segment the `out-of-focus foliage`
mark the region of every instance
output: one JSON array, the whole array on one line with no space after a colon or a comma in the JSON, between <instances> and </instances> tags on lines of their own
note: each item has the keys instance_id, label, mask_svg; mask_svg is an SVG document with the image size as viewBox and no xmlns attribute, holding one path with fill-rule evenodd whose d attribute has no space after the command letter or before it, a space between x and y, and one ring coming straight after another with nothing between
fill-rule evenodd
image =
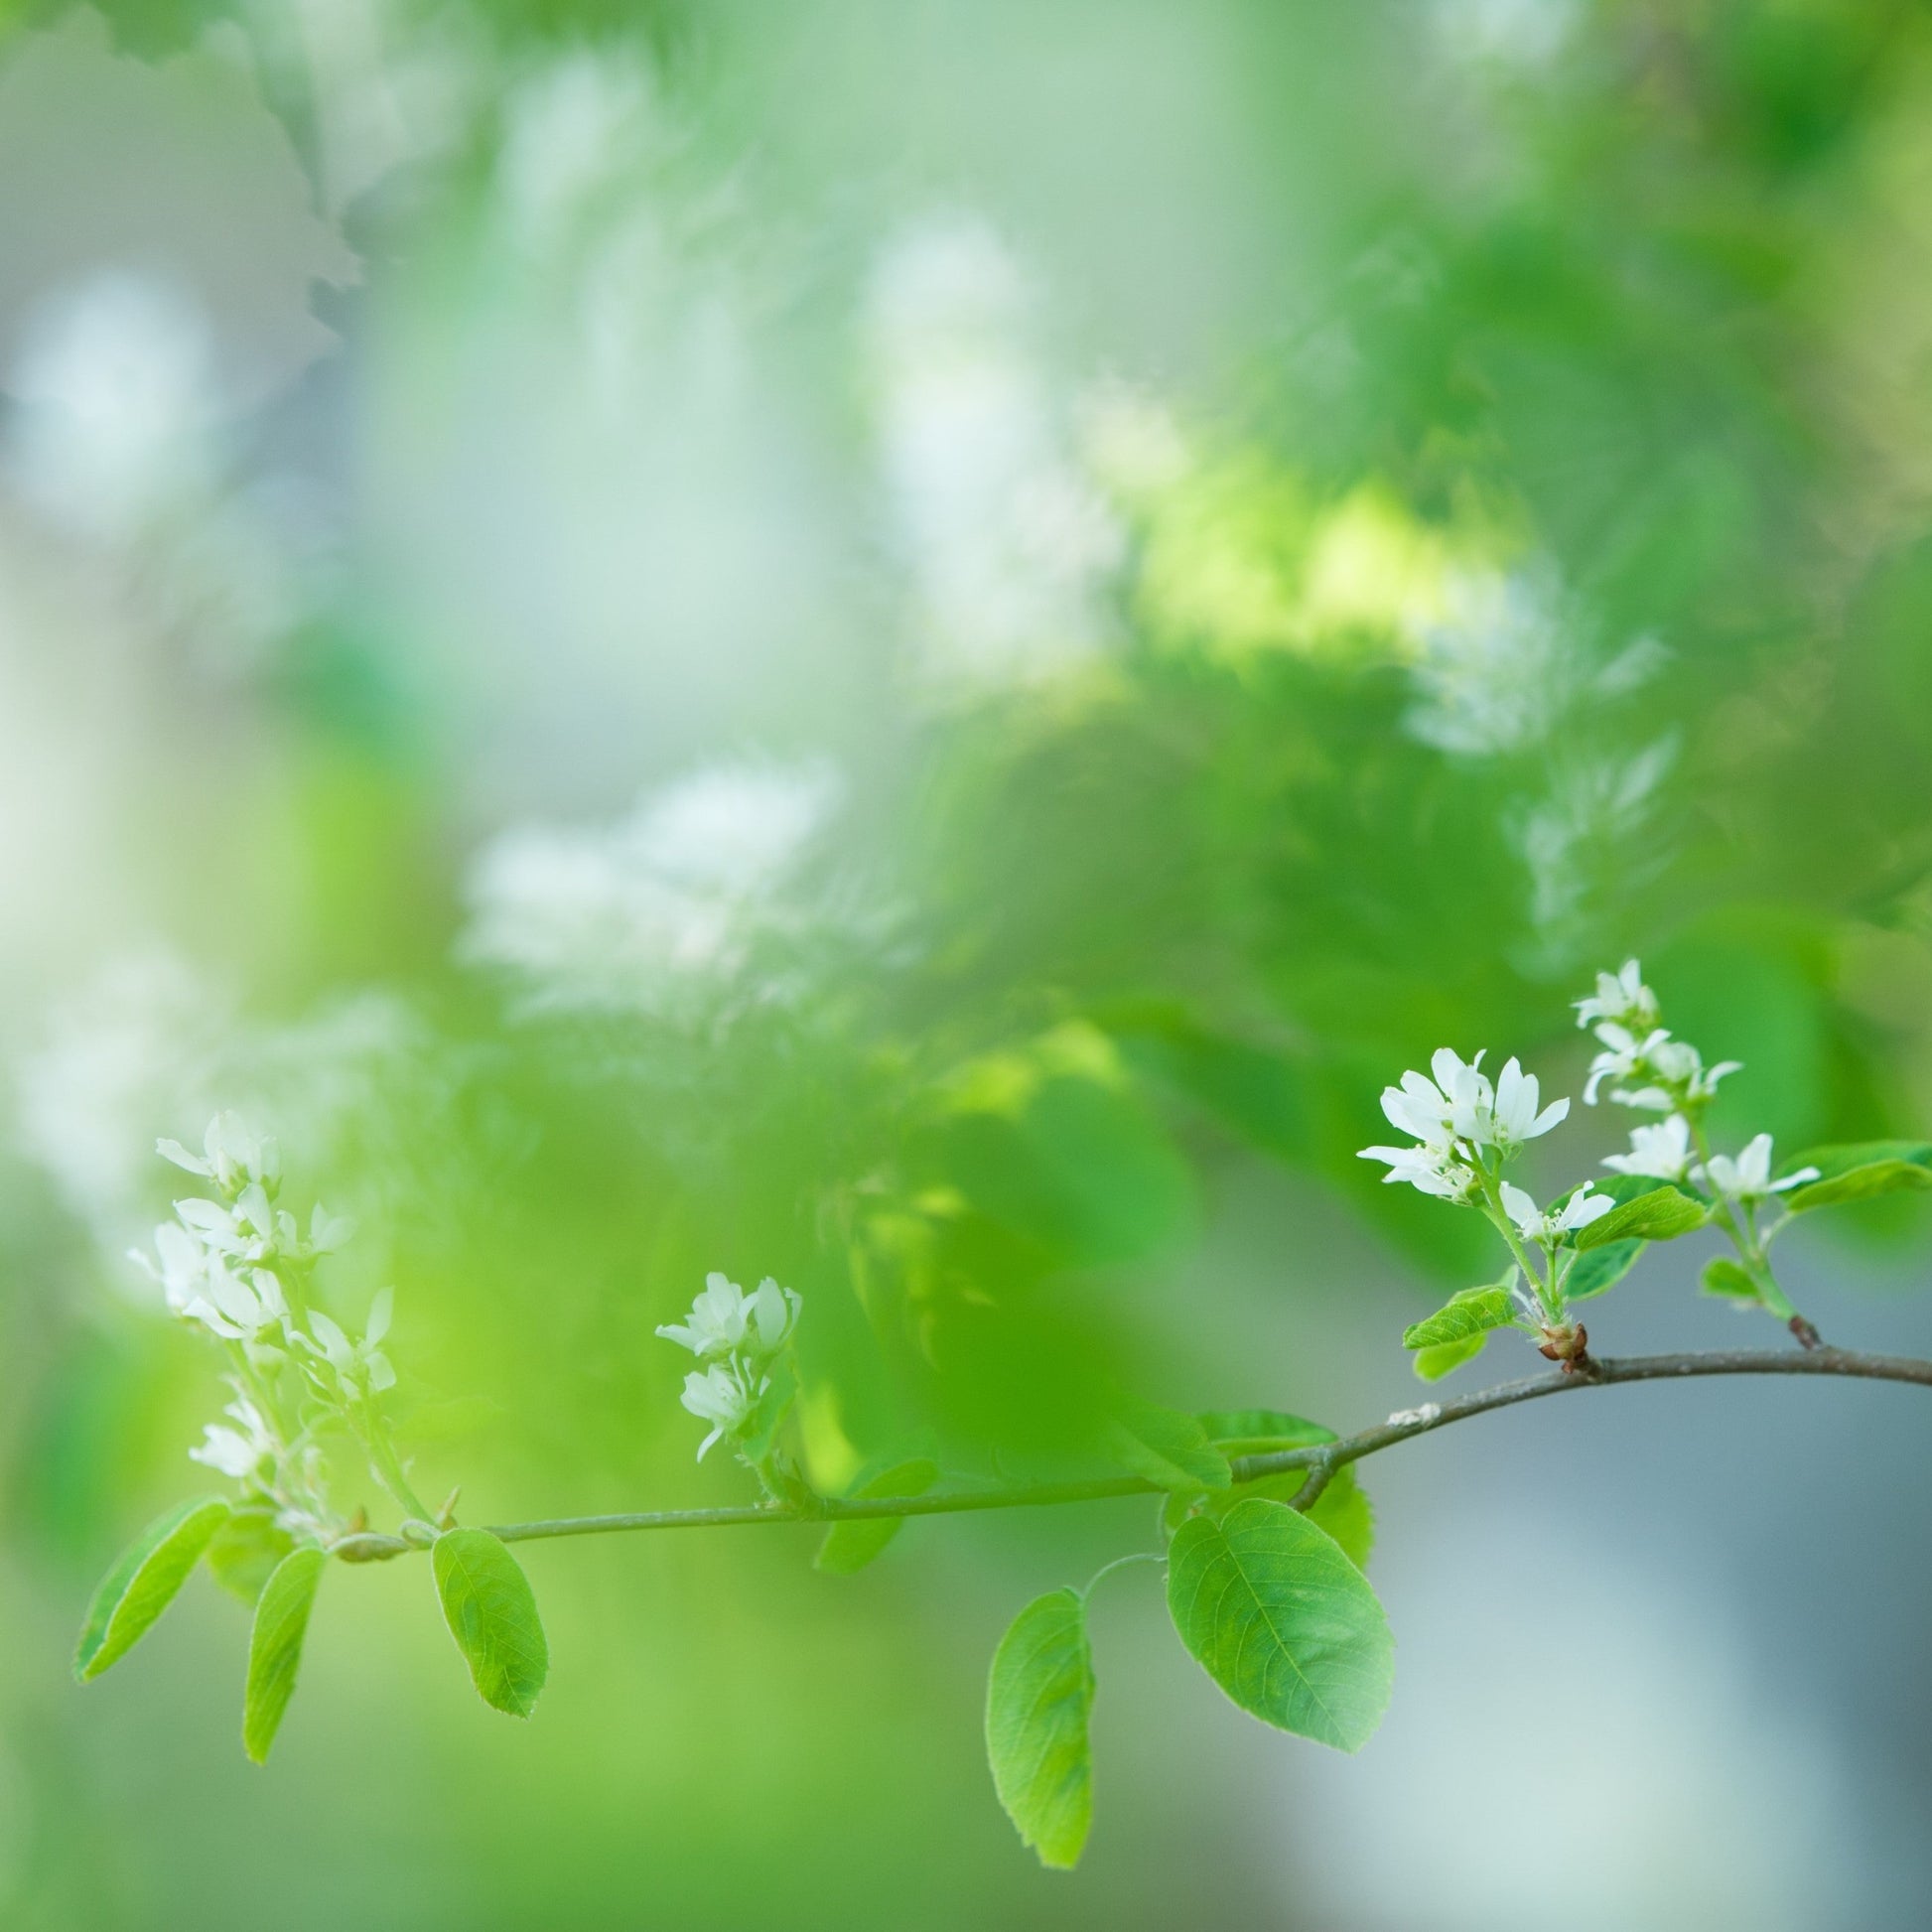
<instances>
[{"instance_id":1,"label":"out-of-focus foliage","mask_svg":"<svg viewBox=\"0 0 1932 1932\"><path fill-rule=\"evenodd\" d=\"M0 1685L0 1916L25 1927L252 1923L269 1873L315 1873L287 1924L744 1924L771 1898L799 1926L1175 1923L1200 1909L1173 1860L1221 1800L1126 1799L1070 1893L1047 1895L1008 1843L973 1746L979 1668L1016 1596L1074 1574L1032 1527L908 1533L850 1586L764 1538L546 1554L540 1587L559 1662L537 1720L480 1743L423 1577L332 1573L270 1789L231 1777L165 1678L74 1717L54 1678L87 1577L182 1487L214 1381L119 1257L168 1206L152 1144L234 1106L280 1133L305 1189L359 1218L347 1293L395 1284L403 1429L426 1490L463 1483L476 1521L742 1497L742 1475L692 1458L675 1352L656 1338L712 1269L801 1292L799 1416L813 1480L840 1494L939 1447L950 1467L1020 1475L1087 1457L1120 1401L1324 1404L1312 1370L1258 1357L1243 1323L1279 1278L1393 1256L1415 1319L1493 1269L1480 1230L1365 1167L1381 1085L1444 1041L1517 1051L1574 1092L1586 1057L1564 1005L1592 969L1637 951L1684 1035L1745 1065L1713 1106L1714 1132L1767 1127L1782 1150L1923 1132L1932 1095L1932 22L1881 0L963 5L137 0L80 13L37 1L0 10L0 961L18 1129L0 1183L5 1590L18 1660ZM1258 1168L1297 1177L1262 1246L1230 1247L1225 1205ZM230 1668L241 1627L212 1593L171 1652L182 1676ZM1871 1244L1923 1234L1906 1191L1842 1214ZM1230 1852L1224 1917L1273 1895L1251 1852ZM1340 1272L1295 1311L1313 1337L1354 1292ZM1374 1246L1336 1242L1335 1202Z\"/></svg>"}]
</instances>

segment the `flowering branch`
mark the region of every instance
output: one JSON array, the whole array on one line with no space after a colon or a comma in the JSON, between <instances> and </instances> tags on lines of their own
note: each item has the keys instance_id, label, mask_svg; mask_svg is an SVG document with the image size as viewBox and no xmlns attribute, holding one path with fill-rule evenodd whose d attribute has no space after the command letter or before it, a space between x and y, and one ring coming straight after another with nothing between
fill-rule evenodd
<instances>
[{"instance_id":1,"label":"flowering branch","mask_svg":"<svg viewBox=\"0 0 1932 1932\"><path fill-rule=\"evenodd\" d=\"M1594 1387L1738 1375L1824 1376L1897 1382L1932 1387L1932 1360L1822 1347L1797 1353L1784 1349L1699 1351L1624 1358L1594 1358L1586 1374L1555 1372L1509 1382L1455 1399L1394 1414L1385 1422L1331 1443L1229 1458L1233 1482L1240 1487L1294 1470L1332 1471L1447 1426L1537 1399ZM491 1526L490 1533L505 1543L613 1533L766 1524L888 1520L1012 1508L1069 1505L1163 1492L1161 1484L1126 1476L881 1498L820 1498L813 1509L783 1503L598 1515Z\"/></svg>"}]
</instances>

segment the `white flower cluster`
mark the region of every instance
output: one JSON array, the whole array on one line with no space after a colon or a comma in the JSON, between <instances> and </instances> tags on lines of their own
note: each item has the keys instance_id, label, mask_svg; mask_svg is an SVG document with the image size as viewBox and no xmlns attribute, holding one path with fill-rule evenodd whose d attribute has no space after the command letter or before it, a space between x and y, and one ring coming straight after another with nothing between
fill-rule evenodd
<instances>
[{"instance_id":1,"label":"white flower cluster","mask_svg":"<svg viewBox=\"0 0 1932 1932\"><path fill-rule=\"evenodd\" d=\"M311 1302L311 1277L317 1259L340 1248L353 1230L348 1220L317 1205L305 1237L294 1214L278 1205L280 1163L276 1142L255 1134L232 1112L211 1121L199 1154L170 1139L156 1144L160 1155L210 1183L213 1197L194 1195L175 1202L178 1219L156 1227L154 1255L132 1250L132 1257L160 1286L171 1311L232 1346L238 1371L228 1379L236 1397L190 1456L286 1504L285 1514L314 1526L322 1517L318 1459L307 1429L293 1430L279 1419L278 1377L292 1364L307 1394L341 1417L367 1410L370 1397L393 1386L395 1371L380 1347L391 1318L393 1294L385 1288L374 1299L363 1334L357 1339Z\"/></svg>"},{"instance_id":2,"label":"white flower cluster","mask_svg":"<svg viewBox=\"0 0 1932 1932\"><path fill-rule=\"evenodd\" d=\"M1390 1123L1416 1139L1411 1147L1373 1147L1361 1150L1361 1158L1382 1161L1390 1167L1387 1182L1407 1181L1427 1193L1462 1203L1478 1197L1484 1173L1564 1121L1571 1105L1566 1097L1539 1111L1540 1085L1512 1056L1493 1085L1480 1070L1482 1051L1466 1063L1450 1048L1441 1048L1431 1059L1433 1079L1411 1069L1403 1074L1401 1084L1384 1090L1381 1105Z\"/></svg>"},{"instance_id":3,"label":"white flower cluster","mask_svg":"<svg viewBox=\"0 0 1932 1932\"><path fill-rule=\"evenodd\" d=\"M1598 973L1595 993L1577 1003L1580 1027L1591 1026L1603 1049L1592 1059L1585 1092L1586 1104L1595 1104L1599 1087L1606 1080L1612 1082L1610 1097L1620 1104L1670 1114L1701 1106L1714 1095L1721 1080L1741 1067L1740 1061L1723 1061L1706 1069L1697 1048L1658 1025L1660 1010L1653 992L1642 982L1640 964L1630 958L1615 975Z\"/></svg>"},{"instance_id":4,"label":"white flower cluster","mask_svg":"<svg viewBox=\"0 0 1932 1932\"><path fill-rule=\"evenodd\" d=\"M1818 1177L1819 1170L1808 1167L1772 1180L1772 1136L1759 1133L1734 1158L1719 1154L1701 1160L1695 1124L1723 1079L1742 1065L1725 1060L1706 1068L1698 1048L1660 1027L1661 1009L1654 993L1643 982L1640 963L1632 957L1614 975L1598 973L1595 993L1577 1003L1580 1027L1591 1027L1604 1049L1591 1062L1584 1099L1593 1105L1601 1082L1614 1081L1609 1097L1622 1104L1664 1114L1662 1123L1633 1128L1628 1153L1606 1157L1603 1164L1624 1173L1695 1185L1734 1203L1753 1204Z\"/></svg>"},{"instance_id":5,"label":"white flower cluster","mask_svg":"<svg viewBox=\"0 0 1932 1932\"><path fill-rule=\"evenodd\" d=\"M691 1351L703 1366L686 1376L681 1402L688 1411L713 1427L696 1452L700 1460L721 1438L735 1439L743 1434L772 1383L768 1368L792 1338L801 1307L799 1294L767 1278L750 1295L720 1272L712 1272L695 1301L685 1323L659 1325L657 1334Z\"/></svg>"}]
</instances>

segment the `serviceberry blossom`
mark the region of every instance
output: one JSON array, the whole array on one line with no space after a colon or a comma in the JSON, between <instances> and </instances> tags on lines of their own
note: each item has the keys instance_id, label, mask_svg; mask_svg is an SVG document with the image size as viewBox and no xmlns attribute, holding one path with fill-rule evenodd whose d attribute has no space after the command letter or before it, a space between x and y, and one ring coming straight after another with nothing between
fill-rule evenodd
<instances>
[{"instance_id":1,"label":"serviceberry blossom","mask_svg":"<svg viewBox=\"0 0 1932 1932\"><path fill-rule=\"evenodd\" d=\"M1616 974L1597 973L1595 994L1575 1003L1580 1028L1606 1021L1626 1030L1645 1035L1656 1028L1661 1014L1655 994L1643 983L1639 961L1633 958L1626 960Z\"/></svg>"},{"instance_id":2,"label":"serviceberry blossom","mask_svg":"<svg viewBox=\"0 0 1932 1932\"><path fill-rule=\"evenodd\" d=\"M765 1369L792 1338L802 1304L799 1294L766 1277L750 1296L721 1272L710 1273L684 1323L660 1325L655 1332L696 1355L707 1366L687 1376L681 1398L684 1408L714 1426L697 1452L700 1459L721 1437L736 1438L743 1432L760 1398L771 1384Z\"/></svg>"},{"instance_id":3,"label":"serviceberry blossom","mask_svg":"<svg viewBox=\"0 0 1932 1932\"><path fill-rule=\"evenodd\" d=\"M1686 1179L1694 1159L1689 1126L1681 1115L1674 1113L1660 1124L1638 1126L1631 1131L1629 1152L1604 1158L1601 1165L1628 1174L1675 1182Z\"/></svg>"},{"instance_id":4,"label":"serviceberry blossom","mask_svg":"<svg viewBox=\"0 0 1932 1932\"><path fill-rule=\"evenodd\" d=\"M254 1135L238 1115L230 1111L216 1114L206 1132L203 1155L195 1155L178 1141L164 1138L155 1143L157 1152L183 1170L213 1180L222 1193L233 1199L252 1183L264 1187L271 1198L278 1191L281 1172L279 1150L275 1139Z\"/></svg>"},{"instance_id":5,"label":"serviceberry blossom","mask_svg":"<svg viewBox=\"0 0 1932 1932\"><path fill-rule=\"evenodd\" d=\"M1548 1132L1568 1116L1570 1101L1564 1097L1539 1111L1540 1085L1512 1056L1493 1085L1480 1070L1482 1051L1466 1063L1450 1048L1441 1048L1432 1056L1432 1078L1414 1070L1405 1071L1399 1085L1384 1089L1381 1105L1392 1125L1416 1138L1417 1147L1373 1147L1361 1150L1358 1157L1381 1161L1390 1167L1387 1182L1405 1181L1430 1194L1461 1202L1471 1199L1478 1189L1478 1164L1487 1149L1506 1159L1530 1140Z\"/></svg>"},{"instance_id":6,"label":"serviceberry blossom","mask_svg":"<svg viewBox=\"0 0 1932 1932\"><path fill-rule=\"evenodd\" d=\"M1551 1244L1610 1213L1615 1204L1609 1197L1592 1193L1587 1182L1546 1211L1538 1206L1532 1196L1512 1183L1503 1182L1500 1189L1504 1210L1526 1240Z\"/></svg>"},{"instance_id":7,"label":"serviceberry blossom","mask_svg":"<svg viewBox=\"0 0 1932 1932\"><path fill-rule=\"evenodd\" d=\"M343 1383L360 1392L380 1392L393 1387L396 1379L393 1367L378 1345L387 1334L393 1311L393 1290L384 1287L373 1299L363 1335L359 1341L352 1340L338 1322L321 1310L310 1311L309 1323L314 1339L298 1332L294 1338L312 1356L328 1362Z\"/></svg>"},{"instance_id":8,"label":"serviceberry blossom","mask_svg":"<svg viewBox=\"0 0 1932 1932\"><path fill-rule=\"evenodd\" d=\"M744 1343L750 1311L744 1291L719 1271L708 1274L705 1288L698 1294L685 1324L659 1324L655 1334L688 1349L702 1361L727 1355Z\"/></svg>"},{"instance_id":9,"label":"serviceberry blossom","mask_svg":"<svg viewBox=\"0 0 1932 1932\"><path fill-rule=\"evenodd\" d=\"M1805 1167L1775 1181L1770 1178L1773 1140L1769 1134L1759 1133L1733 1158L1714 1154L1707 1168L1698 1170L1697 1178L1706 1180L1721 1193L1738 1201L1759 1200L1821 1177L1817 1167Z\"/></svg>"},{"instance_id":10,"label":"serviceberry blossom","mask_svg":"<svg viewBox=\"0 0 1932 1932\"><path fill-rule=\"evenodd\" d=\"M1598 1087L1606 1079L1616 1083L1609 1096L1619 1104L1667 1113L1711 1099L1723 1079L1742 1066L1740 1062L1724 1060L1706 1069L1696 1046L1672 1037L1666 1029L1655 1029L1641 1038L1618 1023L1602 1023L1594 1032L1606 1049L1592 1058L1585 1091L1586 1104L1595 1104Z\"/></svg>"},{"instance_id":11,"label":"serviceberry blossom","mask_svg":"<svg viewBox=\"0 0 1932 1932\"><path fill-rule=\"evenodd\" d=\"M255 1403L243 1395L222 1411L238 1425L235 1429L221 1424L206 1425L204 1445L188 1451L189 1458L241 1482L255 1477L265 1462L273 1463L280 1453L277 1439Z\"/></svg>"},{"instance_id":12,"label":"serviceberry blossom","mask_svg":"<svg viewBox=\"0 0 1932 1932\"><path fill-rule=\"evenodd\" d=\"M687 1375L680 1400L685 1410L713 1426L696 1452L699 1461L720 1439L741 1434L759 1399L769 1385L768 1377L753 1381L739 1365L721 1363Z\"/></svg>"}]
</instances>

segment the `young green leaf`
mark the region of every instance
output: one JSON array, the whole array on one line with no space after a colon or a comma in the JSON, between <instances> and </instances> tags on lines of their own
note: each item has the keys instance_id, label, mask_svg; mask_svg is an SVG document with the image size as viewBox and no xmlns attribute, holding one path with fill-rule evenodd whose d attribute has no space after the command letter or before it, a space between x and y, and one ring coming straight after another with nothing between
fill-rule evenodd
<instances>
[{"instance_id":1,"label":"young green leaf","mask_svg":"<svg viewBox=\"0 0 1932 1932\"><path fill-rule=\"evenodd\" d=\"M1431 1316L1404 1329L1403 1345L1414 1350L1462 1343L1512 1322L1515 1311L1507 1286L1487 1285L1457 1292L1446 1306Z\"/></svg>"},{"instance_id":2,"label":"young green leaf","mask_svg":"<svg viewBox=\"0 0 1932 1932\"><path fill-rule=\"evenodd\" d=\"M1347 1750L1359 1749L1376 1727L1388 1703L1393 1681L1393 1641L1380 1603L1360 1571L1320 1527L1282 1503L1249 1497L1219 1518L1203 1513L1182 1524L1170 1547L1169 1598L1172 1617L1184 1645L1234 1703L1271 1725Z\"/></svg>"},{"instance_id":3,"label":"young green leaf","mask_svg":"<svg viewBox=\"0 0 1932 1932\"><path fill-rule=\"evenodd\" d=\"M814 1560L814 1568L825 1574L850 1575L866 1567L883 1552L902 1527L902 1518L881 1518L834 1523L829 1527ZM863 1475L850 1492L853 1497L866 1499L918 1496L931 1488L940 1473L931 1458L915 1457L899 1461L869 1475Z\"/></svg>"},{"instance_id":4,"label":"young green leaf","mask_svg":"<svg viewBox=\"0 0 1932 1932\"><path fill-rule=\"evenodd\" d=\"M1799 1187L1786 1197L1786 1205L1793 1213L1874 1198L1894 1192L1932 1190L1932 1169L1907 1160L1886 1159L1850 1169Z\"/></svg>"},{"instance_id":5,"label":"young green leaf","mask_svg":"<svg viewBox=\"0 0 1932 1932\"><path fill-rule=\"evenodd\" d=\"M83 1683L101 1674L134 1646L167 1608L231 1511L221 1497L201 1497L180 1504L149 1525L123 1553L100 1583L90 1601L72 1663L74 1678Z\"/></svg>"},{"instance_id":6,"label":"young green leaf","mask_svg":"<svg viewBox=\"0 0 1932 1932\"><path fill-rule=\"evenodd\" d=\"M1760 1299L1758 1287L1744 1267L1728 1256L1716 1256L1707 1262L1701 1274L1701 1286L1705 1294L1742 1301L1756 1302Z\"/></svg>"},{"instance_id":7,"label":"young green leaf","mask_svg":"<svg viewBox=\"0 0 1932 1932\"><path fill-rule=\"evenodd\" d=\"M295 1688L306 1631L320 1579L329 1559L319 1547L296 1549L278 1565L260 1593L251 1634L244 1702L243 1740L248 1757L258 1764L265 1762Z\"/></svg>"},{"instance_id":8,"label":"young green leaf","mask_svg":"<svg viewBox=\"0 0 1932 1932\"><path fill-rule=\"evenodd\" d=\"M1808 1149L1780 1163L1777 1171L1780 1177L1793 1173L1804 1168L1817 1168L1821 1180L1829 1180L1855 1170L1886 1163L1896 1162L1932 1169L1932 1141L1882 1140L1863 1143L1824 1145Z\"/></svg>"},{"instance_id":9,"label":"young green leaf","mask_svg":"<svg viewBox=\"0 0 1932 1932\"><path fill-rule=\"evenodd\" d=\"M1577 1232L1574 1246L1586 1253L1631 1237L1651 1241L1670 1239L1704 1226L1708 1216L1705 1205L1669 1185L1653 1188L1620 1205Z\"/></svg>"},{"instance_id":10,"label":"young green leaf","mask_svg":"<svg viewBox=\"0 0 1932 1932\"><path fill-rule=\"evenodd\" d=\"M1170 1490L1226 1490L1233 1483L1227 1455L1210 1441L1198 1417L1138 1402L1125 1409L1108 1433L1108 1446L1117 1459L1150 1482Z\"/></svg>"},{"instance_id":11,"label":"young green leaf","mask_svg":"<svg viewBox=\"0 0 1932 1932\"><path fill-rule=\"evenodd\" d=\"M1644 1239L1626 1238L1592 1248L1576 1258L1563 1282L1566 1300L1573 1302L1589 1299L1606 1291L1626 1276L1647 1245Z\"/></svg>"},{"instance_id":12,"label":"young green leaf","mask_svg":"<svg viewBox=\"0 0 1932 1932\"><path fill-rule=\"evenodd\" d=\"M519 1717L528 1717L546 1680L549 1660L547 1642L528 1580L503 1542L483 1529L456 1529L439 1536L432 1551L435 1580L448 1625L468 1664L478 1693L494 1709Z\"/></svg>"},{"instance_id":13,"label":"young green leaf","mask_svg":"<svg viewBox=\"0 0 1932 1932\"><path fill-rule=\"evenodd\" d=\"M295 1549L294 1538L276 1526L271 1510L251 1508L234 1510L216 1532L207 1549L207 1564L217 1586L252 1607L275 1569Z\"/></svg>"},{"instance_id":14,"label":"young green leaf","mask_svg":"<svg viewBox=\"0 0 1932 1932\"><path fill-rule=\"evenodd\" d=\"M1329 1534L1358 1568L1366 1570L1374 1539L1374 1516L1372 1507L1350 1464L1337 1469L1305 1514ZM1258 1497L1289 1504L1307 1482L1308 1470L1297 1468L1240 1485L1232 1493L1170 1493L1163 1506L1163 1523L1170 1536L1192 1514L1204 1513L1222 1518L1241 1501Z\"/></svg>"},{"instance_id":15,"label":"young green leaf","mask_svg":"<svg viewBox=\"0 0 1932 1932\"><path fill-rule=\"evenodd\" d=\"M1238 1411L1202 1413L1197 1418L1210 1442L1229 1457L1317 1445L1335 1440L1334 1432L1298 1416L1273 1410L1255 1409Z\"/></svg>"},{"instance_id":16,"label":"young green leaf","mask_svg":"<svg viewBox=\"0 0 1932 1932\"><path fill-rule=\"evenodd\" d=\"M1484 1330L1460 1340L1433 1345L1416 1350L1412 1358L1412 1368L1417 1377L1427 1382L1438 1381L1465 1363L1481 1354L1493 1330Z\"/></svg>"},{"instance_id":17,"label":"young green leaf","mask_svg":"<svg viewBox=\"0 0 1932 1932\"><path fill-rule=\"evenodd\" d=\"M1092 1791L1089 1722L1095 1687L1082 1594L1072 1588L1060 1588L1033 1600L1020 1612L998 1645L989 1674L986 1716L987 1753L1000 1801L1025 1842L1047 1867L1071 1868L1080 1857L1091 1823Z\"/></svg>"}]
</instances>

